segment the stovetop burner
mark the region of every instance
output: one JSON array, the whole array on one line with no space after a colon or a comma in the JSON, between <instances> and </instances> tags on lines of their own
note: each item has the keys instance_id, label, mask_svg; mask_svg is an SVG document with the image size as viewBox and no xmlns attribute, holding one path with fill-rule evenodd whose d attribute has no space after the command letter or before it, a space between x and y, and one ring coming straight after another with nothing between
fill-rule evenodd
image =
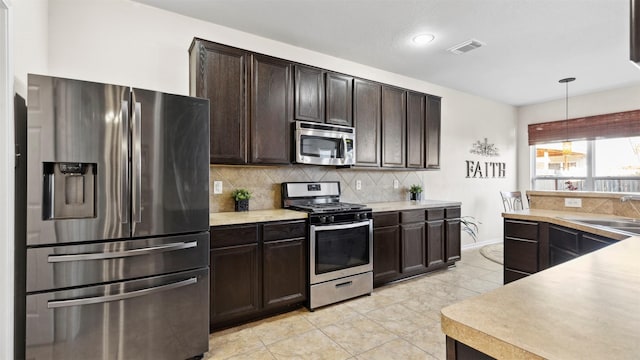
<instances>
[{"instance_id":1,"label":"stovetop burner","mask_svg":"<svg viewBox=\"0 0 640 360\"><path fill-rule=\"evenodd\" d=\"M291 182L282 184L282 200L283 208L287 208L295 210L305 211L309 213L309 220L310 224L318 223L322 224L359 221L371 219L372 215L371 209L366 207L366 205L343 202L340 202L340 183L336 181L331 182Z\"/></svg>"}]
</instances>

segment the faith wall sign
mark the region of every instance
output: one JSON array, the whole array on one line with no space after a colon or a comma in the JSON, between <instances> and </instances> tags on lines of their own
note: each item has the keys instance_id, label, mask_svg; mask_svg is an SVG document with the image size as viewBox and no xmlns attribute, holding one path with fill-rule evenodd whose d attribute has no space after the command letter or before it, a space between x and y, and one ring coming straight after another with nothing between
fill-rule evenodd
<instances>
[{"instance_id":1,"label":"faith wall sign","mask_svg":"<svg viewBox=\"0 0 640 360\"><path fill-rule=\"evenodd\" d=\"M506 163L503 162L487 161L466 160L466 178L506 178ZM493 144L489 144L487 138L484 138L484 142L476 141L472 146L470 153L486 157L494 157L499 156L499 149Z\"/></svg>"}]
</instances>

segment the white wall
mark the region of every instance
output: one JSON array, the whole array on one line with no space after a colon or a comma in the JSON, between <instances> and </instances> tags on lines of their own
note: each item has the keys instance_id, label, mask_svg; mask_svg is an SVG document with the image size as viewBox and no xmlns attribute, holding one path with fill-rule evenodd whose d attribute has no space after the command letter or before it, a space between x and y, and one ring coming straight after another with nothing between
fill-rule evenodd
<instances>
[{"instance_id":1,"label":"white wall","mask_svg":"<svg viewBox=\"0 0 640 360\"><path fill-rule=\"evenodd\" d=\"M565 119L565 99L519 107L517 113L518 118L517 131L518 137L517 141L518 147L517 153L518 173L518 186L522 189L530 189L531 185L530 178L531 174L530 159L531 155L528 143L528 125L531 124ZM569 97L569 118L574 118L640 109L640 85L622 88L573 97Z\"/></svg>"},{"instance_id":2,"label":"white wall","mask_svg":"<svg viewBox=\"0 0 640 360\"><path fill-rule=\"evenodd\" d=\"M27 73L40 73L45 74L48 70L48 0L14 0L14 63L15 89L17 93L26 98L27 90Z\"/></svg>"},{"instance_id":3,"label":"white wall","mask_svg":"<svg viewBox=\"0 0 640 360\"><path fill-rule=\"evenodd\" d=\"M500 213L502 208L498 194L499 190L516 188L515 145L516 111L514 107L323 54L175 14L125 0L97 1L49 0L49 71L51 75L122 84L188 95L188 49L194 36L283 58L358 76L443 97L442 120L442 170L426 174L426 196L430 198L462 201L464 215L473 215L482 221L481 240L501 238L502 232ZM507 162L507 177L503 179L466 179L465 159L473 158L469 153L472 143L486 137L501 149L501 156L491 160ZM463 242L471 242L465 236Z\"/></svg>"}]
</instances>

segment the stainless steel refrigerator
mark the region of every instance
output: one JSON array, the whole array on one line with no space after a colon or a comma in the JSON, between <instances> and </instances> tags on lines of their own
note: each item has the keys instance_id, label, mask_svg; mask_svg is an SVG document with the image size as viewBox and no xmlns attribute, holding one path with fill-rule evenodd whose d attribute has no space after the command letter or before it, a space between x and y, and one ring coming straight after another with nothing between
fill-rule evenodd
<instances>
[{"instance_id":1,"label":"stainless steel refrigerator","mask_svg":"<svg viewBox=\"0 0 640 360\"><path fill-rule=\"evenodd\" d=\"M208 350L209 278L209 104L207 100L128 87L29 74L28 79L26 267L25 353L27 359L180 359L196 357Z\"/></svg>"}]
</instances>

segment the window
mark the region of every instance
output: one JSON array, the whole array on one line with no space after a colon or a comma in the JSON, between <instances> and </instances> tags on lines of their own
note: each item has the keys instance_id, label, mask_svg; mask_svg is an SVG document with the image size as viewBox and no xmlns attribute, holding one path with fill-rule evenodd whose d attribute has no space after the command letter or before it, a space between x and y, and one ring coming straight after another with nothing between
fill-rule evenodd
<instances>
[{"instance_id":1,"label":"window","mask_svg":"<svg viewBox=\"0 0 640 360\"><path fill-rule=\"evenodd\" d=\"M538 144L531 146L535 161L532 177L532 188L536 190L576 190L618 192L640 192L640 137L561 142Z\"/></svg>"}]
</instances>

